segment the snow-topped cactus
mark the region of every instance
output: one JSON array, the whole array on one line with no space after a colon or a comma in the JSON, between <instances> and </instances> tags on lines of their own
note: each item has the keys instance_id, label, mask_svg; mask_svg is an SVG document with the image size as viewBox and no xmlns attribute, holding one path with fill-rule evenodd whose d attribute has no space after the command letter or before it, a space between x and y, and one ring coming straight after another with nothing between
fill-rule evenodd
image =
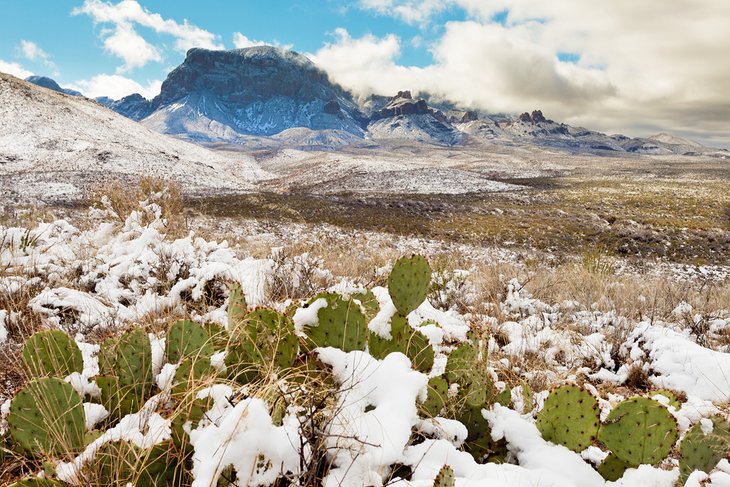
<instances>
[{"instance_id":1,"label":"snow-topped cactus","mask_svg":"<svg viewBox=\"0 0 730 487\"><path fill-rule=\"evenodd\" d=\"M48 330L34 333L26 342L22 351L22 361L29 376L34 378L51 376L63 378L75 372L81 373L83 369L83 360L81 352L72 338L66 333L60 330Z\"/></svg>"},{"instance_id":2,"label":"snow-topped cactus","mask_svg":"<svg viewBox=\"0 0 730 487\"><path fill-rule=\"evenodd\" d=\"M247 303L240 284L236 283L232 283L229 287L229 294L227 311L228 325L229 329L233 330L244 318L247 313Z\"/></svg>"},{"instance_id":3,"label":"snow-topped cactus","mask_svg":"<svg viewBox=\"0 0 730 487\"><path fill-rule=\"evenodd\" d=\"M431 279L431 269L426 259L423 256L415 255L409 258L403 257L396 262L388 278L388 291L398 312L405 316L422 304L427 296Z\"/></svg>"},{"instance_id":4,"label":"snow-topped cactus","mask_svg":"<svg viewBox=\"0 0 730 487\"><path fill-rule=\"evenodd\" d=\"M312 348L321 347L335 347L347 352L358 350L364 350L368 335L367 324L359 305L352 299L346 300L336 293L322 293L311 299L309 305L321 299L326 300L327 305L319 309L317 313L318 322L316 326L307 327L305 331Z\"/></svg>"},{"instance_id":5,"label":"snow-topped cactus","mask_svg":"<svg viewBox=\"0 0 730 487\"><path fill-rule=\"evenodd\" d=\"M576 452L581 452L595 440L599 430L600 419L597 399L589 392L575 385L565 385L552 390L546 400L543 408L538 415L536 425L543 438L554 443L563 445Z\"/></svg>"},{"instance_id":6,"label":"snow-topped cactus","mask_svg":"<svg viewBox=\"0 0 730 487\"><path fill-rule=\"evenodd\" d=\"M633 397L618 404L609 414L599 433L599 440L618 457L635 467L641 464L654 464L664 459L671 451L678 438L677 423L667 408L656 401L645 397Z\"/></svg>"},{"instance_id":7,"label":"snow-topped cactus","mask_svg":"<svg viewBox=\"0 0 730 487\"><path fill-rule=\"evenodd\" d=\"M382 359L389 354L395 352L399 352L404 354L410 358L415 368L421 372L428 373L432 369L435 353L426 336L419 331L411 327L405 317L398 313L391 318L391 339L384 338L377 334L371 333L368 339L368 349L371 355L378 359Z\"/></svg>"},{"instance_id":8,"label":"snow-topped cactus","mask_svg":"<svg viewBox=\"0 0 730 487\"><path fill-rule=\"evenodd\" d=\"M730 425L723 417L716 416L704 421L711 422L711 432L709 426L699 423L695 424L687 433L680 445L680 483L683 485L691 473L696 470L708 472L715 468L720 460L730 453Z\"/></svg>"},{"instance_id":9,"label":"snow-topped cactus","mask_svg":"<svg viewBox=\"0 0 730 487\"><path fill-rule=\"evenodd\" d=\"M81 398L71 385L58 378L48 377L34 380L29 383L12 399L7 420L10 433L13 439L25 453L32 455L72 453L81 449L84 445L85 417Z\"/></svg>"}]
</instances>

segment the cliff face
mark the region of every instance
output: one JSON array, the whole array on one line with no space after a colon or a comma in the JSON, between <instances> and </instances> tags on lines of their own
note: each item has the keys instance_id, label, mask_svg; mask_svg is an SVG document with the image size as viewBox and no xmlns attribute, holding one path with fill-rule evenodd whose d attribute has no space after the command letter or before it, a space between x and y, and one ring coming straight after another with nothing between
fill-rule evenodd
<instances>
[{"instance_id":1,"label":"cliff face","mask_svg":"<svg viewBox=\"0 0 730 487\"><path fill-rule=\"evenodd\" d=\"M327 74L302 55L272 47L262 46L250 48L226 51L214 51L203 49L191 49L183 63L169 74L162 86L160 95L151 101L152 112L144 121L147 125L166 133L189 135L184 132L192 129L194 139L224 140L242 135L273 135L294 127L303 127L315 130L333 129L361 135L363 131L363 117L348 92L330 81Z\"/></svg>"}]
</instances>

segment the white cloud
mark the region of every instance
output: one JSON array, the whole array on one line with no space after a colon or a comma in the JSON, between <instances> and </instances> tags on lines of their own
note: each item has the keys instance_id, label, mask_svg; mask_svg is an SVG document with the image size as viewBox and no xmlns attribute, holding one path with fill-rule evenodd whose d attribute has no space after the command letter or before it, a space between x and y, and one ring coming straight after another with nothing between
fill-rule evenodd
<instances>
[{"instance_id":1,"label":"white cloud","mask_svg":"<svg viewBox=\"0 0 730 487\"><path fill-rule=\"evenodd\" d=\"M159 51L136 32L131 25L122 23L117 25L113 33L104 39L104 46L107 51L119 57L124 60L124 65L117 70L120 72L128 71L135 68L142 67L151 61L161 61L162 57Z\"/></svg>"},{"instance_id":2,"label":"white cloud","mask_svg":"<svg viewBox=\"0 0 730 487\"><path fill-rule=\"evenodd\" d=\"M14 76L18 78L24 79L34 74L17 63L0 60L0 72L6 73Z\"/></svg>"},{"instance_id":3,"label":"white cloud","mask_svg":"<svg viewBox=\"0 0 730 487\"><path fill-rule=\"evenodd\" d=\"M430 90L486 110L517 112L540 107L551 117L608 131L619 131L643 135L654 129L670 130L693 136L704 133L705 140L725 139L728 146L727 118L730 108L727 89L730 84L730 58L727 54L730 37L727 21L730 16L730 3L725 0L679 0L669 5L662 0L616 0L612 2L587 2L583 0L450 0L428 1L406 0L359 0L359 7L425 27L435 22L436 15L450 9L463 9L468 20L449 23L440 39L430 46L436 62L420 69L399 65L397 55L381 57L377 71L358 66L346 58L368 51L366 44L381 49L386 39L367 36L361 39L340 38L316 53L337 80L358 90L370 85L382 86L382 78L398 80L388 91L407 88ZM576 63L558 62L557 55L565 52L578 54ZM508 11L504 25L493 21L494 15ZM357 74L347 71L342 65L356 70Z\"/></svg>"},{"instance_id":4,"label":"white cloud","mask_svg":"<svg viewBox=\"0 0 730 487\"><path fill-rule=\"evenodd\" d=\"M235 32L233 35L233 43L235 48L240 49L258 46L272 46L281 48L287 50L293 49L293 44L282 44L277 41L271 42L256 40L251 39L239 32Z\"/></svg>"},{"instance_id":5,"label":"white cloud","mask_svg":"<svg viewBox=\"0 0 730 487\"><path fill-rule=\"evenodd\" d=\"M34 42L26 40L21 40L19 48L21 55L26 59L33 62L39 62L41 63L51 70L52 76L58 76L59 72L57 66L51 59L50 55L43 50Z\"/></svg>"},{"instance_id":6,"label":"white cloud","mask_svg":"<svg viewBox=\"0 0 730 487\"><path fill-rule=\"evenodd\" d=\"M175 38L175 50L184 52L193 47L213 49L224 49L223 45L218 42L218 36L208 31L191 24L185 19L181 24L171 19L165 19L159 14L151 12L144 8L135 0L123 0L115 4L100 0L85 0L83 5L71 11L74 15L87 14L97 23L113 24L115 28L102 30L101 34L104 39L105 49L123 59L125 63L121 71L143 66L150 61L162 61L162 56L158 48L145 40L135 29L137 25L151 29L159 34L169 35Z\"/></svg>"},{"instance_id":7,"label":"white cloud","mask_svg":"<svg viewBox=\"0 0 730 487\"><path fill-rule=\"evenodd\" d=\"M131 94L138 93L148 99L150 99L159 94L162 83L160 80L153 80L143 86L138 82L120 75L99 74L89 79L83 80L79 80L74 83L69 85L69 88L77 90L86 96L92 98L103 96L107 96L112 99L119 99Z\"/></svg>"}]
</instances>

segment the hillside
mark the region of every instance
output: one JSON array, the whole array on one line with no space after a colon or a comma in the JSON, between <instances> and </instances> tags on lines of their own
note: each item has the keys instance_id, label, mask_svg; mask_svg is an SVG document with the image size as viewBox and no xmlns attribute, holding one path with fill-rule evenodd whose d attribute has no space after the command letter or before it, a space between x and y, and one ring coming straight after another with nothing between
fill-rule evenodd
<instances>
[{"instance_id":1,"label":"hillside","mask_svg":"<svg viewBox=\"0 0 730 487\"><path fill-rule=\"evenodd\" d=\"M253 159L244 155L224 155L156 133L87 99L62 94L39 87L8 75L0 74L0 182L5 201L36 194L78 195L83 188L111 177L134 177L145 175L177 179L191 191L212 188L224 190L246 190L252 188L254 182L266 176Z\"/></svg>"}]
</instances>

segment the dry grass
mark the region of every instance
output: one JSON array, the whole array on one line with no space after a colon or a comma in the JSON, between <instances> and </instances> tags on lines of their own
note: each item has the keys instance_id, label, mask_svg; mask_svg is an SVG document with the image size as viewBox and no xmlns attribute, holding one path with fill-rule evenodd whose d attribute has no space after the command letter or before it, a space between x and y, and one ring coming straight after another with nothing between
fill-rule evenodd
<instances>
[{"instance_id":1,"label":"dry grass","mask_svg":"<svg viewBox=\"0 0 730 487\"><path fill-rule=\"evenodd\" d=\"M139 202L144 201L158 204L162 211L162 216L166 222L166 233L172 237L179 237L187 234L188 226L185 216L184 205L181 186L178 182L146 176L142 176L136 187L130 188L122 183L117 181L106 184L93 190L90 199L92 206L101 209L111 209L122 224L131 213L139 209Z\"/></svg>"}]
</instances>

